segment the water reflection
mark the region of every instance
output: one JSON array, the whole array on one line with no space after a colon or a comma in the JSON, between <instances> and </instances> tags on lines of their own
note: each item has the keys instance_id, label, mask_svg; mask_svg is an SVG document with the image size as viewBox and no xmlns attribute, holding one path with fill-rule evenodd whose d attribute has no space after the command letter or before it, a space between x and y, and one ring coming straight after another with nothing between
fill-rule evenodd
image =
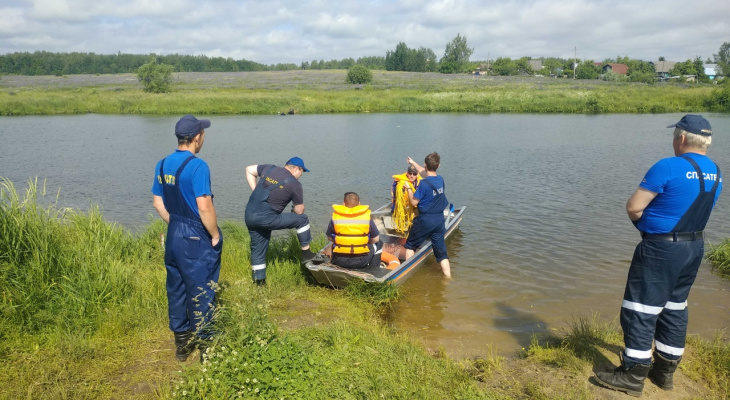
<instances>
[{"instance_id":1,"label":"water reflection","mask_svg":"<svg viewBox=\"0 0 730 400\"><path fill-rule=\"evenodd\" d=\"M539 338L544 338L550 333L547 326L547 323L538 317L533 313L524 312L503 302L497 302L496 308L500 315L494 317L494 326L500 330L507 332L513 335L517 343L523 348L528 348L531 342L530 335L534 334Z\"/></svg>"}]
</instances>

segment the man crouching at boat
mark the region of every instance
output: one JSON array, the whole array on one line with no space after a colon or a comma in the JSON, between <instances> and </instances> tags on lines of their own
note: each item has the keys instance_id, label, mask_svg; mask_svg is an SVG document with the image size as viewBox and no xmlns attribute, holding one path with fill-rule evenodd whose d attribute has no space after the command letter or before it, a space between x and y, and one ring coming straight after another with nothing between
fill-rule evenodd
<instances>
[{"instance_id":1,"label":"man crouching at boat","mask_svg":"<svg viewBox=\"0 0 730 400\"><path fill-rule=\"evenodd\" d=\"M341 267L351 269L360 269L368 266L379 267L381 259L382 244L379 239L379 231L370 217L370 211L369 206L360 204L359 196L353 192L347 192L344 196L344 205L333 205L333 210L332 218L328 226L326 234L327 239L333 242L332 249L332 263Z\"/></svg>"},{"instance_id":2,"label":"man crouching at boat","mask_svg":"<svg viewBox=\"0 0 730 400\"><path fill-rule=\"evenodd\" d=\"M418 209L419 215L415 217L405 245L406 253L406 261L414 255L415 251L429 237L431 241L434 255L441 266L443 274L447 277L451 277L449 260L445 243L445 227L444 210L448 208L450 204L445 195L445 181L436 172L440 164L440 156L434 152L427 155L424 162L425 169L416 163L411 157L407 157L407 162L418 170L423 179L415 191L409 187L406 188L411 204Z\"/></svg>"}]
</instances>

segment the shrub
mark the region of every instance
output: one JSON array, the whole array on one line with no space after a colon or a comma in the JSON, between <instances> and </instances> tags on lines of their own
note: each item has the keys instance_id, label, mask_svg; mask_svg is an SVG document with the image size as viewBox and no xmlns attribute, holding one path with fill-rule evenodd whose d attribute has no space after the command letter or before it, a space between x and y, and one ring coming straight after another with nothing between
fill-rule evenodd
<instances>
[{"instance_id":1,"label":"shrub","mask_svg":"<svg viewBox=\"0 0 730 400\"><path fill-rule=\"evenodd\" d=\"M442 73L443 74L455 74L459 72L459 66L456 62L450 61L442 61L439 65L438 72Z\"/></svg>"},{"instance_id":2,"label":"shrub","mask_svg":"<svg viewBox=\"0 0 730 400\"><path fill-rule=\"evenodd\" d=\"M354 64L348 71L346 79L346 83L355 84L364 84L372 82L373 75L370 69L360 64Z\"/></svg>"},{"instance_id":3,"label":"shrub","mask_svg":"<svg viewBox=\"0 0 730 400\"><path fill-rule=\"evenodd\" d=\"M710 95L705 101L705 105L709 110L714 111L730 111L730 85L725 84L723 88L714 90Z\"/></svg>"},{"instance_id":4,"label":"shrub","mask_svg":"<svg viewBox=\"0 0 730 400\"><path fill-rule=\"evenodd\" d=\"M172 77L173 67L165 64L158 64L156 60L153 59L149 62L139 67L137 71L138 80L142 83L144 92L159 93L164 93L169 92L172 81Z\"/></svg>"},{"instance_id":5,"label":"shrub","mask_svg":"<svg viewBox=\"0 0 730 400\"><path fill-rule=\"evenodd\" d=\"M629 77L629 81L634 82L639 82L644 83L651 84L655 83L656 79L655 75L653 73L649 72L638 72L636 73L632 73Z\"/></svg>"},{"instance_id":6,"label":"shrub","mask_svg":"<svg viewBox=\"0 0 730 400\"><path fill-rule=\"evenodd\" d=\"M614 82L620 82L627 81L628 77L624 75L622 75L613 71L609 70L604 73L601 78L602 80Z\"/></svg>"}]
</instances>

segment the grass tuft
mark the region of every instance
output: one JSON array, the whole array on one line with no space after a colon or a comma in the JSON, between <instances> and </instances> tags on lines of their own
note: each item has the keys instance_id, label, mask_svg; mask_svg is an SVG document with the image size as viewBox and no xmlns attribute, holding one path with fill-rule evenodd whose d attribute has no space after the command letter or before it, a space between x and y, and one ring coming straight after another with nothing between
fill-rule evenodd
<instances>
[{"instance_id":1,"label":"grass tuft","mask_svg":"<svg viewBox=\"0 0 730 400\"><path fill-rule=\"evenodd\" d=\"M709 245L709 249L706 255L707 260L711 263L713 270L721 276L725 277L726 279L730 279L730 239L726 238L719 244L715 245L711 243Z\"/></svg>"}]
</instances>

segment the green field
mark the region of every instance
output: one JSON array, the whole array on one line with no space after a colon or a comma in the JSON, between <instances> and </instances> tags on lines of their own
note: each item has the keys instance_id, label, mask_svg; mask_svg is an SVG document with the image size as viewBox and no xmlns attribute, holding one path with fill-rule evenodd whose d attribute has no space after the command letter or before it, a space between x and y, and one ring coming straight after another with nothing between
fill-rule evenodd
<instances>
[{"instance_id":1,"label":"green field","mask_svg":"<svg viewBox=\"0 0 730 400\"><path fill-rule=\"evenodd\" d=\"M5 76L0 79L0 115L40 115L97 113L102 114L207 114L225 115L248 114L274 114L290 111L303 114L334 113L468 112L485 113L656 113L717 111L730 110L728 98L717 98L717 84L646 84L564 79L531 76L519 77L504 77L375 71L372 84L352 85L345 83L346 70L311 70L225 73L175 73L172 92L164 94L144 93L134 74L62 76Z\"/></svg>"}]
</instances>

